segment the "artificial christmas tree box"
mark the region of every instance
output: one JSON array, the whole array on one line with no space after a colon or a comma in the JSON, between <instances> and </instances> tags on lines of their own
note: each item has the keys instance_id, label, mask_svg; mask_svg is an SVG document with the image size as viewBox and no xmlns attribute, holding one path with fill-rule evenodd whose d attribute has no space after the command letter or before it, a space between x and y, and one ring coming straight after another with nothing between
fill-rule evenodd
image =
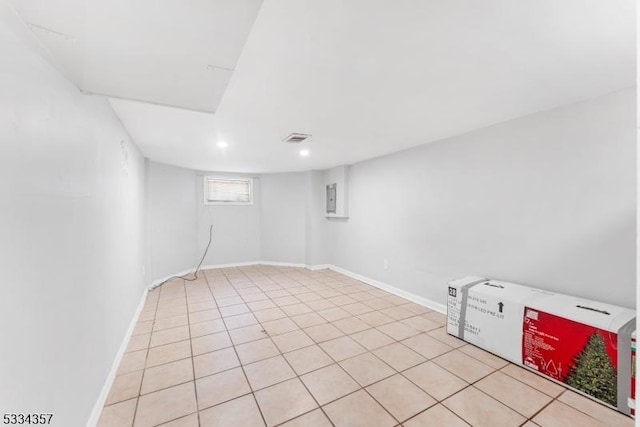
<instances>
[{"instance_id":1,"label":"artificial christmas tree box","mask_svg":"<svg viewBox=\"0 0 640 427\"><path fill-rule=\"evenodd\" d=\"M466 277L449 283L447 310L447 329L448 333L496 354L515 363L521 364L522 320L526 301L535 298L530 287L477 277Z\"/></svg>"},{"instance_id":2,"label":"artificial christmas tree box","mask_svg":"<svg viewBox=\"0 0 640 427\"><path fill-rule=\"evenodd\" d=\"M630 415L629 400L631 392L631 333L635 328L635 312L631 310L516 284L478 277L467 277L449 282L447 309L447 329L448 333L515 363L526 367L612 406L625 413Z\"/></svg>"},{"instance_id":3,"label":"artificial christmas tree box","mask_svg":"<svg viewBox=\"0 0 640 427\"><path fill-rule=\"evenodd\" d=\"M527 302L524 314L522 344L522 364L544 375L569 386L625 413L630 415L629 400L631 393L631 378L632 374L631 353L631 336L635 328L635 311L624 308L560 294L556 294L552 297L541 300Z\"/></svg>"}]
</instances>

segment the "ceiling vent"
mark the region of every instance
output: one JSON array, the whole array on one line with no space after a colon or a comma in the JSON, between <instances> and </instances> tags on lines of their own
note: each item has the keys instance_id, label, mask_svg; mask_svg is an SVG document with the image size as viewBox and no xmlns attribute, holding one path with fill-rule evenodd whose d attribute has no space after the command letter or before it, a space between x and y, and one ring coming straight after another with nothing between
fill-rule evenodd
<instances>
[{"instance_id":1,"label":"ceiling vent","mask_svg":"<svg viewBox=\"0 0 640 427\"><path fill-rule=\"evenodd\" d=\"M286 137L282 139L283 142L288 143L297 144L302 142L308 139L311 135L299 133L292 133Z\"/></svg>"}]
</instances>

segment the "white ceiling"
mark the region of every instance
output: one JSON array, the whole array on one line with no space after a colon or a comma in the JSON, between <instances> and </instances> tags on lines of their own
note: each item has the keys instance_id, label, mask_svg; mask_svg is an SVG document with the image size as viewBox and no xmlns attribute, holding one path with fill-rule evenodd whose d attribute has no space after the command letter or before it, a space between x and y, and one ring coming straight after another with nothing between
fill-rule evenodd
<instances>
[{"instance_id":1,"label":"white ceiling","mask_svg":"<svg viewBox=\"0 0 640 427\"><path fill-rule=\"evenodd\" d=\"M218 104L213 84L194 71L197 64L212 63L236 68L214 115L115 99L111 104L138 145L153 160L204 170L266 172L318 169L353 163L511 119L635 85L635 4L626 0L488 0L480 2L457 0L265 0L236 65L239 48L227 54L221 46L228 34L241 47L239 34L205 27L206 4L230 6L225 28L233 28L236 18L246 38L252 18L247 10L258 6L257 1L175 1L169 12L146 15L134 1L91 0L90 27L85 26L84 79L95 91L120 96L116 91L126 87L130 98L151 99L155 102L209 111L205 106ZM314 137L300 146L285 145L279 140L291 132L311 133ZM119 75L118 66L135 62L135 72ZM171 68L165 76L151 79L154 69ZM136 35L150 31L156 36L137 42ZM302 159L298 154L299 148L308 148L312 155ZM145 10L155 12L154 1L144 0ZM230 143L226 150L214 146L219 139ZM193 23L194 30L188 34L176 34ZM25 0L20 3L47 4L43 1ZM126 36L115 30L123 22ZM235 2L245 5L238 13ZM112 74L120 86L114 88ZM120 15L118 20L103 17Z\"/></svg>"},{"instance_id":2,"label":"white ceiling","mask_svg":"<svg viewBox=\"0 0 640 427\"><path fill-rule=\"evenodd\" d=\"M11 0L23 18L54 56L73 82L86 92L173 106L200 111L214 112L218 106L263 0Z\"/></svg>"}]
</instances>

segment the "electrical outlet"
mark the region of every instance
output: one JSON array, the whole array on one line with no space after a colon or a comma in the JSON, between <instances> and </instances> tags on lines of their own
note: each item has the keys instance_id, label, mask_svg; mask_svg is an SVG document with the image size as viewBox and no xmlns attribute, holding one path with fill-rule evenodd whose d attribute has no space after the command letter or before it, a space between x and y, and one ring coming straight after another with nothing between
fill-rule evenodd
<instances>
[{"instance_id":1,"label":"electrical outlet","mask_svg":"<svg viewBox=\"0 0 640 427\"><path fill-rule=\"evenodd\" d=\"M383 268L386 270L390 269L389 268L389 263L387 259L385 259L383 263Z\"/></svg>"}]
</instances>

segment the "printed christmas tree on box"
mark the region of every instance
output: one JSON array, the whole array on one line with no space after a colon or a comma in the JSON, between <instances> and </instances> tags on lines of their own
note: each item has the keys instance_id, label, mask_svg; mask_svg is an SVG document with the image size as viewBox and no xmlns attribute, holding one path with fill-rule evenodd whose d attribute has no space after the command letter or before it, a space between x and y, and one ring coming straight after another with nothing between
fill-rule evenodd
<instances>
[{"instance_id":1,"label":"printed christmas tree on box","mask_svg":"<svg viewBox=\"0 0 640 427\"><path fill-rule=\"evenodd\" d=\"M607 353L604 338L600 333L596 332L590 336L586 345L579 354L575 357L573 366L569 374L566 378L566 384L607 403L611 405L616 405L617 401L617 372Z\"/></svg>"}]
</instances>

